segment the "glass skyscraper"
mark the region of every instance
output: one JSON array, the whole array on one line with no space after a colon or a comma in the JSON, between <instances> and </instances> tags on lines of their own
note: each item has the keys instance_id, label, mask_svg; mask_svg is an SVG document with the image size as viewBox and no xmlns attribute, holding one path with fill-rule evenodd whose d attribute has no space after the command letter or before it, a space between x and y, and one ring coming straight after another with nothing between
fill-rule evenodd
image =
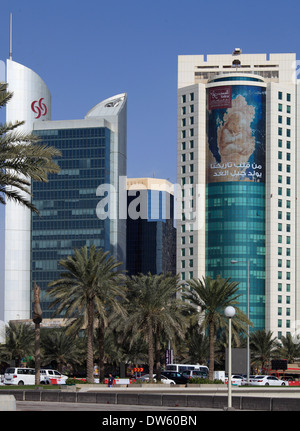
<instances>
[{"instance_id":1,"label":"glass skyscraper","mask_svg":"<svg viewBox=\"0 0 300 431\"><path fill-rule=\"evenodd\" d=\"M157 274L170 272L175 274L176 270L176 230L174 226L174 203L173 188L172 184L165 180L153 178L127 178L128 198L127 241L127 267L128 275L136 275L140 273L146 274L149 272L152 274Z\"/></svg>"},{"instance_id":2,"label":"glass skyscraper","mask_svg":"<svg viewBox=\"0 0 300 431\"><path fill-rule=\"evenodd\" d=\"M53 146L61 151L62 156L56 159L61 169L59 173L50 175L48 183L33 182L32 187L33 197L32 201L39 211L40 215L32 214L31 243L31 281L32 285L36 282L41 289L41 304L44 318L50 318L54 312L49 307L49 298L46 294L49 282L58 278L63 269L59 264L60 260L74 254L74 249L93 244L102 249L109 252L116 258L125 264L126 260L126 228L125 221L112 217L101 218L97 212L97 207L102 197L98 192L99 186L108 185L114 187L118 196L118 179L117 172L120 176L126 174L126 146L126 136L118 140L118 134L117 123L121 136L124 131L126 108L126 95L120 95L100 103L99 107L91 111L84 120L44 122L35 126L34 133L41 137L41 143ZM109 120L109 115L116 116L115 124ZM118 205L118 199L112 201L111 205ZM119 212L116 207L115 213Z\"/></svg>"}]
</instances>

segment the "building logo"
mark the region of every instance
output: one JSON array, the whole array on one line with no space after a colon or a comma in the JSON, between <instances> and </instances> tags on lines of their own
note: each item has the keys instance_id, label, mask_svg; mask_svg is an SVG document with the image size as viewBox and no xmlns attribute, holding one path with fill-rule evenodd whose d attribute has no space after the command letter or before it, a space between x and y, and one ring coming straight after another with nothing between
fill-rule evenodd
<instances>
[{"instance_id":1,"label":"building logo","mask_svg":"<svg viewBox=\"0 0 300 431\"><path fill-rule=\"evenodd\" d=\"M44 98L40 98L37 102L37 100L32 102L31 105L31 109L36 115L35 119L37 119L41 117L41 116L45 116L47 113L47 107L45 103L43 103L41 102L45 99Z\"/></svg>"}]
</instances>

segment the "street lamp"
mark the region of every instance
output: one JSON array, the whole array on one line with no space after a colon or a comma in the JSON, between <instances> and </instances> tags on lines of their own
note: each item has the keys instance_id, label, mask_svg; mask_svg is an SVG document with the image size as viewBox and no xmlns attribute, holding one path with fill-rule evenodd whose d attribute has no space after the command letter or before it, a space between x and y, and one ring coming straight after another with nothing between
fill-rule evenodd
<instances>
[{"instance_id":1,"label":"street lamp","mask_svg":"<svg viewBox=\"0 0 300 431\"><path fill-rule=\"evenodd\" d=\"M224 311L226 317L228 317L229 321L229 325L228 346L228 409L229 411L232 407L231 384L232 367L231 350L231 337L232 339L231 330L231 319L235 314L235 308L231 306L227 306Z\"/></svg>"},{"instance_id":2,"label":"street lamp","mask_svg":"<svg viewBox=\"0 0 300 431\"><path fill-rule=\"evenodd\" d=\"M249 275L249 271L250 261L248 260L231 260L231 264L242 263L247 263L247 318L249 323L249 320L250 316L249 307L249 296L250 290ZM247 324L247 384L249 384L250 362L250 341L249 324L248 322Z\"/></svg>"}]
</instances>

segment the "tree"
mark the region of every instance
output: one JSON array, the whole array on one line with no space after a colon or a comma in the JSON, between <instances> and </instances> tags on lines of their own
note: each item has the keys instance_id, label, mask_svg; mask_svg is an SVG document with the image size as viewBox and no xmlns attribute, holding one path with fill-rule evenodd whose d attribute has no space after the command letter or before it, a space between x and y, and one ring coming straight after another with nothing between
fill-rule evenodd
<instances>
[{"instance_id":1,"label":"tree","mask_svg":"<svg viewBox=\"0 0 300 431\"><path fill-rule=\"evenodd\" d=\"M176 333L184 337L184 318L181 312L182 300L179 304L176 299L176 294L180 288L178 276L174 276L170 274L153 275L149 272L146 276L145 274L133 275L128 281L128 316L125 323L124 330L131 332L132 336L131 345L141 334L148 345L148 354L149 378L153 380L154 360L154 353L160 351L160 345L162 333L168 339L173 339ZM157 363L157 369L158 379L160 372L160 363ZM156 337L156 347L154 342ZM158 352L156 355L158 359Z\"/></svg>"},{"instance_id":2,"label":"tree","mask_svg":"<svg viewBox=\"0 0 300 431\"><path fill-rule=\"evenodd\" d=\"M31 324L10 322L6 328L6 339L5 343L2 347L1 352L1 359L6 360L15 360L16 366L20 366L22 358L33 357L34 353L34 332L32 328Z\"/></svg>"},{"instance_id":3,"label":"tree","mask_svg":"<svg viewBox=\"0 0 300 431\"><path fill-rule=\"evenodd\" d=\"M278 345L277 339L274 337L273 339L273 333L270 331L267 332L264 328L263 330L258 330L250 334L251 359L252 363L262 368L266 368L270 360L275 352L275 350Z\"/></svg>"},{"instance_id":4,"label":"tree","mask_svg":"<svg viewBox=\"0 0 300 431\"><path fill-rule=\"evenodd\" d=\"M295 342L291 334L287 334L285 338L283 335L280 339L280 344L276 350L276 352L275 352L280 358L287 359L288 363L294 363L296 358L300 358L300 352L299 335L297 338L297 342Z\"/></svg>"},{"instance_id":5,"label":"tree","mask_svg":"<svg viewBox=\"0 0 300 431\"><path fill-rule=\"evenodd\" d=\"M74 255L61 260L60 265L67 271L62 273L60 278L49 283L49 296L54 299L50 307L55 308L54 315L55 316L63 312L66 318L74 318L70 321L69 330L73 330L78 331L83 328L87 327L87 380L93 383L94 349L94 338L95 316L97 315L100 328L107 324L107 306L113 303L117 308L117 298L124 296L124 290L121 285L121 273L115 270L122 264L101 249L97 250L95 245L92 245L88 251L87 245L79 249L75 249Z\"/></svg>"},{"instance_id":6,"label":"tree","mask_svg":"<svg viewBox=\"0 0 300 431\"><path fill-rule=\"evenodd\" d=\"M38 136L28 133L22 133L17 130L19 126L23 125L25 121L17 121L16 123L0 124L0 203L5 204L7 198L25 206L38 214L38 210L31 204L31 190L30 192L31 179L36 181L47 182L49 173L57 173L60 169L53 158L60 156L60 152L53 147L38 143L39 139ZM0 108L4 107L12 97L12 93L7 91L8 84L4 83L0 83Z\"/></svg>"},{"instance_id":7,"label":"tree","mask_svg":"<svg viewBox=\"0 0 300 431\"><path fill-rule=\"evenodd\" d=\"M223 328L227 326L227 319L224 314L225 308L230 305L235 307L237 313L232 321L233 329L236 333L246 329L242 325L247 322L247 318L237 306L238 302L237 300L240 295L238 293L238 283L217 276L216 280L206 276L203 280L197 279L190 280L189 283L191 290L183 295L194 307L194 312L200 325L200 328L204 331L208 329L210 346L209 349L209 377L212 381L214 370L214 360L215 338L216 333L219 328Z\"/></svg>"},{"instance_id":8,"label":"tree","mask_svg":"<svg viewBox=\"0 0 300 431\"><path fill-rule=\"evenodd\" d=\"M64 368L71 366L73 367L83 362L83 347L80 339L74 334L67 334L66 328L52 329L43 328L41 332L41 345L43 354L42 359L43 365L46 366L51 363L62 373Z\"/></svg>"}]
</instances>

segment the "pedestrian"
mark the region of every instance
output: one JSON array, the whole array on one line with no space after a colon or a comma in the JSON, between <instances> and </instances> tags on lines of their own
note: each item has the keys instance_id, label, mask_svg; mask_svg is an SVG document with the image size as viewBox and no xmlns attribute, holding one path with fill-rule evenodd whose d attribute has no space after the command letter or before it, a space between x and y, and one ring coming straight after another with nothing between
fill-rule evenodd
<instances>
[{"instance_id":1,"label":"pedestrian","mask_svg":"<svg viewBox=\"0 0 300 431\"><path fill-rule=\"evenodd\" d=\"M108 383L108 387L112 387L114 379L111 373L109 374Z\"/></svg>"}]
</instances>

